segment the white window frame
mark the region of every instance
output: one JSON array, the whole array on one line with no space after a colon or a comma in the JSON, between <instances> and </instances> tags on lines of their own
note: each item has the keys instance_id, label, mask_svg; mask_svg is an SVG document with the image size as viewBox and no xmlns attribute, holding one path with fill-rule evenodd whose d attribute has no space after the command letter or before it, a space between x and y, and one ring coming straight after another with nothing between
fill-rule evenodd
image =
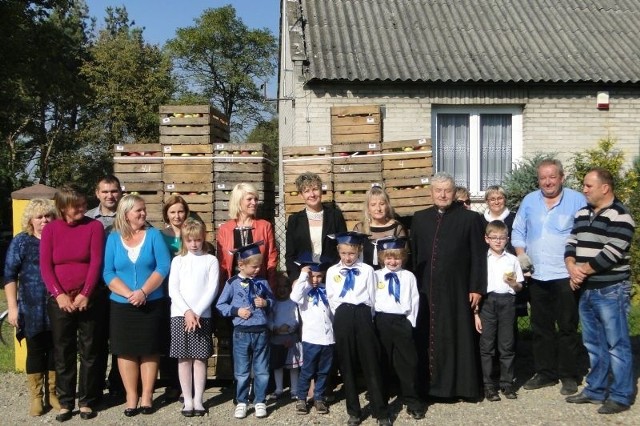
<instances>
[{"instance_id":1,"label":"white window frame","mask_svg":"<svg viewBox=\"0 0 640 426\"><path fill-rule=\"evenodd\" d=\"M512 168L514 163L522 158L523 152L523 108L516 106L482 106L476 105L468 106L432 106L431 125L432 140L434 144L432 150L434 158L434 168L437 167L436 157L438 148L434 145L437 143L437 118L438 114L446 113L453 114L468 114L469 118L470 152L469 177L470 187L468 188L472 196L477 197L484 196L484 191L480 191L480 114L510 114L512 117L512 156L511 160Z\"/></svg>"}]
</instances>

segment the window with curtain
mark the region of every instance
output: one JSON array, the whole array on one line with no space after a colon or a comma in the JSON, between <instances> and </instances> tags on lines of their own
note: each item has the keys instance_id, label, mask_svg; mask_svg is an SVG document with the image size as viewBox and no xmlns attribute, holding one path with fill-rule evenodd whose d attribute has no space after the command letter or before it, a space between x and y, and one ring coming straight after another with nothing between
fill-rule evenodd
<instances>
[{"instance_id":1,"label":"window with curtain","mask_svg":"<svg viewBox=\"0 0 640 426\"><path fill-rule=\"evenodd\" d=\"M522 109L515 107L476 107L433 107L432 123L436 171L443 171L449 173L454 177L456 185L468 188L473 195L480 196L488 186L501 184L506 174L511 171L514 160L522 156Z\"/></svg>"}]
</instances>

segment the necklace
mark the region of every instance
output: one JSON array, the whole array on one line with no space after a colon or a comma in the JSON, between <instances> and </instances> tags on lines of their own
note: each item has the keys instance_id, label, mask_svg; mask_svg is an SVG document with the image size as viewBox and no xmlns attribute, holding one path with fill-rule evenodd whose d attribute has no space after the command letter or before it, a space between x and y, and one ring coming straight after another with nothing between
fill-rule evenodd
<instances>
[{"instance_id":1,"label":"necklace","mask_svg":"<svg viewBox=\"0 0 640 426\"><path fill-rule=\"evenodd\" d=\"M323 220L323 210L318 211L320 212L315 212L308 210L310 209L305 209L308 220L321 221Z\"/></svg>"}]
</instances>

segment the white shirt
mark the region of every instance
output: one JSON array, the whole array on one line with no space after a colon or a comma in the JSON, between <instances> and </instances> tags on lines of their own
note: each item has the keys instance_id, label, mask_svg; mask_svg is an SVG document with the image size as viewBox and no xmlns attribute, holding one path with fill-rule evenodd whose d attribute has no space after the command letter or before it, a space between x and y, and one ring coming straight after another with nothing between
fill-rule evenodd
<instances>
[{"instance_id":1,"label":"white shirt","mask_svg":"<svg viewBox=\"0 0 640 426\"><path fill-rule=\"evenodd\" d=\"M516 293L504 280L504 274L508 272L515 272L516 276L516 281L520 283L524 282L524 276L517 257L505 251L500 256L496 255L489 250L487 256L487 269L488 273L487 288L487 293L492 293L490 292L501 294L510 293L515 295Z\"/></svg>"},{"instance_id":2,"label":"white shirt","mask_svg":"<svg viewBox=\"0 0 640 426\"><path fill-rule=\"evenodd\" d=\"M313 298L308 296L309 293L313 288L309 281L309 275L305 272L301 272L297 282L293 287L290 296L291 300L298 304L302 321L302 341L305 342L318 345L330 345L335 343L333 331L333 314L330 308L323 303L321 298L317 305L314 305Z\"/></svg>"},{"instance_id":3,"label":"white shirt","mask_svg":"<svg viewBox=\"0 0 640 426\"><path fill-rule=\"evenodd\" d=\"M380 312L406 315L407 319L411 322L412 326L415 327L419 305L419 296L416 279L412 272L402 269L394 271L397 275L400 283L400 303L396 302L395 297L389 293L389 281L385 279L385 275L391 271L385 267L385 268L375 271L377 282L375 300L375 308L376 312Z\"/></svg>"},{"instance_id":4,"label":"white shirt","mask_svg":"<svg viewBox=\"0 0 640 426\"><path fill-rule=\"evenodd\" d=\"M371 307L372 316L374 312L375 300L376 280L374 270L372 267L360 261L356 261L354 264L348 267L343 265L341 262L329 268L326 274L326 290L331 309L334 314L337 308L343 303L347 303L355 305L365 304ZM344 268L353 269L358 269L361 273L353 278L355 278L354 288L346 292L344 296L340 297L346 278L346 277L339 272Z\"/></svg>"},{"instance_id":5,"label":"white shirt","mask_svg":"<svg viewBox=\"0 0 640 426\"><path fill-rule=\"evenodd\" d=\"M172 260L169 278L169 295L171 299L171 317L183 316L190 309L198 316L206 318L211 317L211 305L217 292L219 276L219 264L217 258L210 254L194 254L189 252L183 256L178 255Z\"/></svg>"}]
</instances>

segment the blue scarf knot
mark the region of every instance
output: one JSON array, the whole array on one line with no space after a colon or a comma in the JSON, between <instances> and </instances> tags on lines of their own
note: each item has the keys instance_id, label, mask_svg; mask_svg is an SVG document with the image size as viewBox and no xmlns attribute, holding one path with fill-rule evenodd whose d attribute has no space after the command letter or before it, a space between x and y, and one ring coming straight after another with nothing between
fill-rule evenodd
<instances>
[{"instance_id":1,"label":"blue scarf knot","mask_svg":"<svg viewBox=\"0 0 640 426\"><path fill-rule=\"evenodd\" d=\"M388 282L388 287L389 295L393 296L396 302L400 304L400 284L399 279L396 272L388 272L384 277Z\"/></svg>"},{"instance_id":2,"label":"blue scarf knot","mask_svg":"<svg viewBox=\"0 0 640 426\"><path fill-rule=\"evenodd\" d=\"M328 306L328 300L326 294L326 289L322 287L315 287L310 290L308 294L309 296L313 297L312 302L316 307L321 299L325 306Z\"/></svg>"},{"instance_id":3,"label":"blue scarf knot","mask_svg":"<svg viewBox=\"0 0 640 426\"><path fill-rule=\"evenodd\" d=\"M355 276L360 275L360 270L356 268L343 268L339 271L341 275L345 276L345 281L341 292L339 297L344 297L349 290L353 290L355 286Z\"/></svg>"}]
</instances>

